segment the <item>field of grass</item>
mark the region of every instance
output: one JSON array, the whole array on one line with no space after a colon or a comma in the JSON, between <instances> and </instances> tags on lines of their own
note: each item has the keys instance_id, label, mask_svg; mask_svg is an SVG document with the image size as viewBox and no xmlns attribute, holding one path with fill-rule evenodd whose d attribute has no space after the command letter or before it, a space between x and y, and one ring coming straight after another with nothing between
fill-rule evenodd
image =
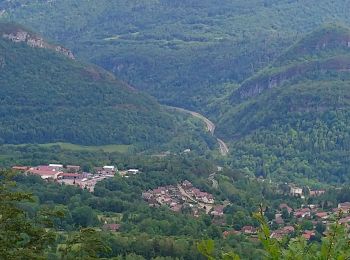
<instances>
[{"instance_id":1,"label":"field of grass","mask_svg":"<svg viewBox=\"0 0 350 260\"><path fill-rule=\"evenodd\" d=\"M79 145L68 143L67 143L60 142L56 143L38 144L38 146L43 147L50 147L58 145L59 146L63 149L67 150L76 151L89 151L94 152L102 150L102 151L110 153L113 152L125 153L129 151L129 149L133 146L129 145L113 145L93 146L87 146Z\"/></svg>"}]
</instances>

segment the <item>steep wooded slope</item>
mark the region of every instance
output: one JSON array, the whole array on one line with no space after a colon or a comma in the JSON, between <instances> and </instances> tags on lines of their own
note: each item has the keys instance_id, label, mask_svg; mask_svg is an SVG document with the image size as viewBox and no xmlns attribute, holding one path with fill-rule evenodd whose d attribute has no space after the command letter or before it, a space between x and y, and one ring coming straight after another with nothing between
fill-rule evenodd
<instances>
[{"instance_id":1,"label":"steep wooded slope","mask_svg":"<svg viewBox=\"0 0 350 260\"><path fill-rule=\"evenodd\" d=\"M244 168L253 173L266 176L278 176L282 178L299 177L315 177L325 181L342 181L350 179L349 162L350 138L350 32L347 28L332 25L324 27L307 36L288 50L270 66L242 84L231 96L229 102L231 107L221 119L218 130L226 139L231 139L235 144L232 150L232 161L235 166Z\"/></svg>"},{"instance_id":2,"label":"steep wooded slope","mask_svg":"<svg viewBox=\"0 0 350 260\"><path fill-rule=\"evenodd\" d=\"M126 84L118 80L111 74L95 66L82 64L76 60L70 51L60 46L48 43L39 36L17 25L0 23L0 139L2 143L48 143L61 141L89 145L112 144L141 144L147 147L169 141L180 132L184 136L189 129L175 117L165 112L159 104L152 98L143 94Z\"/></svg>"}]
</instances>

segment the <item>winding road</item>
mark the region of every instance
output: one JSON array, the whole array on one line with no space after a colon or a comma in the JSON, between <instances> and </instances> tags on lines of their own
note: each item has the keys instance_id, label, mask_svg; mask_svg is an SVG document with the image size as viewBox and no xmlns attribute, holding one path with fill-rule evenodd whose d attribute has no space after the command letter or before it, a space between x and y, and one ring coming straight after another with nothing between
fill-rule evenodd
<instances>
[{"instance_id":1,"label":"winding road","mask_svg":"<svg viewBox=\"0 0 350 260\"><path fill-rule=\"evenodd\" d=\"M214 123L204 116L196 112L181 108L175 107L167 106L167 108L171 109L185 113L191 114L193 116L203 121L206 125L207 131L211 133L214 137L215 135L215 131L216 127ZM222 156L227 156L229 152L229 149L226 143L222 140L216 137L217 141L219 145L220 152Z\"/></svg>"}]
</instances>

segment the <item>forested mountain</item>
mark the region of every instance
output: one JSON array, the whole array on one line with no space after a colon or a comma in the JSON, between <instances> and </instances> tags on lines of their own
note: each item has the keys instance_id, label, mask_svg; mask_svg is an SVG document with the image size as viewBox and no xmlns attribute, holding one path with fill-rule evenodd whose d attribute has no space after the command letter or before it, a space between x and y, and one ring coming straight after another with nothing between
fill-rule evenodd
<instances>
[{"instance_id":1,"label":"forested mountain","mask_svg":"<svg viewBox=\"0 0 350 260\"><path fill-rule=\"evenodd\" d=\"M142 144L145 148L169 142L178 135L185 138L190 136L191 129L182 118L178 118L169 114L151 97L141 93L128 85L118 80L110 73L93 65L86 65L78 62L70 51L60 46L48 43L39 36L17 25L5 23L0 23L0 142L9 144L66 142L88 145L119 144Z\"/></svg>"},{"instance_id":2,"label":"forested mountain","mask_svg":"<svg viewBox=\"0 0 350 260\"><path fill-rule=\"evenodd\" d=\"M350 180L350 172L348 167L350 146L350 116L349 112L350 100L350 30L336 25L328 25L311 33L291 47L269 66L254 76L242 83L240 87L233 92L228 101L230 107L221 119L218 130L224 137L233 140L234 144L232 151L232 162L234 166L265 177L275 176L286 179L298 177L315 178L324 181L344 182Z\"/></svg>"},{"instance_id":3,"label":"forested mountain","mask_svg":"<svg viewBox=\"0 0 350 260\"><path fill-rule=\"evenodd\" d=\"M102 66L138 88L144 89L165 103L193 109L199 111L207 111L206 105L212 102L213 98L227 93L230 88L220 83L227 82L240 83L271 62L296 40L324 23L335 22L350 24L348 12L350 8L348 0L329 1L323 0L300 1L296 0L241 0L237 1L223 0L192 0L188 1L176 0L149 0L131 1L121 0L113 1L103 0L95 1L63 0L59 1L19 0L10 0L0 3L2 17L24 23L57 42L61 42L70 48L80 57Z\"/></svg>"}]
</instances>

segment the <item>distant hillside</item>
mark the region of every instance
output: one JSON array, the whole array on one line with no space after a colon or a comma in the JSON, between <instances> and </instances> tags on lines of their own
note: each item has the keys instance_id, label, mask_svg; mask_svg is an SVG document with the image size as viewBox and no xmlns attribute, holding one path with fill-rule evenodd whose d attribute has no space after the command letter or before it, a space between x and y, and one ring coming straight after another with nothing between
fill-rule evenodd
<instances>
[{"instance_id":1,"label":"distant hillside","mask_svg":"<svg viewBox=\"0 0 350 260\"><path fill-rule=\"evenodd\" d=\"M268 89L278 87L289 81L294 81L307 79L315 79L320 78L322 74L333 72L338 76L340 72L347 72L350 68L350 61L349 57L350 51L350 29L339 26L333 25L328 25L310 34L294 45L284 53L270 66L264 69L256 75L244 81L238 91L235 91L231 98L232 102L246 99L258 95Z\"/></svg>"},{"instance_id":2,"label":"distant hillside","mask_svg":"<svg viewBox=\"0 0 350 260\"><path fill-rule=\"evenodd\" d=\"M177 135L191 138L191 129L184 121L169 114L152 98L143 94L126 84L118 80L111 74L95 66L83 64L75 60L73 54L68 50L60 46L48 43L39 36L17 25L0 23L0 143L20 144L25 143L42 143L65 142L88 145L121 144L134 144L148 147L170 142Z\"/></svg>"},{"instance_id":3,"label":"distant hillside","mask_svg":"<svg viewBox=\"0 0 350 260\"><path fill-rule=\"evenodd\" d=\"M350 147L350 36L349 29L335 26L320 29L307 36L283 54L273 64L242 84L230 97L231 106L221 119L218 130L225 138L231 139L234 143L232 158L235 166L245 168L255 174L266 176L278 176L284 178L300 176L311 178L316 177L324 181L350 181L349 159Z\"/></svg>"},{"instance_id":4,"label":"distant hillside","mask_svg":"<svg viewBox=\"0 0 350 260\"><path fill-rule=\"evenodd\" d=\"M111 1L107 0L89 1L75 1L67 0L53 1L31 0L9 0L0 3L0 14L3 9L2 17L25 23L46 36L71 48L78 57L88 60L114 72L117 76L135 86L148 92L162 102L167 104L189 108L196 111L205 111L214 98L228 92L223 86L223 82L240 83L266 66L296 40L301 38L307 33L328 22L338 22L350 25L349 0L310 0L306 1L286 0L165 0Z\"/></svg>"}]
</instances>

